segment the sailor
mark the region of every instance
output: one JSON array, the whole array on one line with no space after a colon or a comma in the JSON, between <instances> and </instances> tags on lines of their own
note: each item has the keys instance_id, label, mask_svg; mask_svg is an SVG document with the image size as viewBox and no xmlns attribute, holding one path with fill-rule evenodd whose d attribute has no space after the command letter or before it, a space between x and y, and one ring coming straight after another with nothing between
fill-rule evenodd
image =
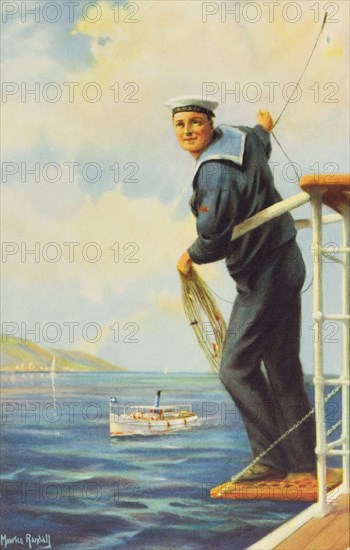
<instances>
[{"instance_id":1,"label":"sailor","mask_svg":"<svg viewBox=\"0 0 350 550\"><path fill-rule=\"evenodd\" d=\"M166 105L171 108L174 129L179 145L196 159L192 198L190 202L191 209L196 218L197 238L180 257L176 267L184 274L189 274L192 264L205 264L224 259L229 273L236 283L237 293L227 331L220 367L220 377L240 412L246 428L254 459L311 410L305 390L302 369L299 357L301 303L300 294L305 278L305 268L301 253L295 241L296 231L293 219L288 212L262 225L236 240L230 240L234 226L280 200L268 162L271 152L270 134L274 124L269 113L258 111L258 124L254 127L223 125L214 128L215 110L219 103L194 96L182 96L167 101ZM313 472L315 468L315 429L314 420L311 415L305 422L265 455L259 462L244 473L240 481L284 478L287 472Z\"/></svg>"}]
</instances>

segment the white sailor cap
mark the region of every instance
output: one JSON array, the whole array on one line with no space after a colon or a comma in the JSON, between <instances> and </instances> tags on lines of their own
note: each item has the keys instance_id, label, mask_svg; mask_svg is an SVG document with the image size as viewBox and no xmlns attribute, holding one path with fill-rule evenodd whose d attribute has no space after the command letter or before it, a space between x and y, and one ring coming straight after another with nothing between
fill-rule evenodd
<instances>
[{"instance_id":1,"label":"white sailor cap","mask_svg":"<svg viewBox=\"0 0 350 550\"><path fill-rule=\"evenodd\" d=\"M206 100L199 96L179 96L169 100L165 102L165 105L171 109L173 115L178 112L188 111L189 112L197 112L204 113L210 116L215 116L214 111L219 104L217 101Z\"/></svg>"}]
</instances>

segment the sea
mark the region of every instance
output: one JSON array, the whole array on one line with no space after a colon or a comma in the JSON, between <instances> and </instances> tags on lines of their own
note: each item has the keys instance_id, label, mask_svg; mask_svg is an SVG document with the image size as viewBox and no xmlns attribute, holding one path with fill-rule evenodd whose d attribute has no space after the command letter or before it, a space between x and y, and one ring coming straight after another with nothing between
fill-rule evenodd
<instances>
[{"instance_id":1,"label":"sea","mask_svg":"<svg viewBox=\"0 0 350 550\"><path fill-rule=\"evenodd\" d=\"M294 491L286 502L248 500L210 499L210 489L228 480L250 462L249 445L241 419L231 400L215 374L117 372L33 373L2 373L1 378L1 548L12 550L22 549L101 550L198 550L245 549L306 508L309 504L300 502ZM160 388L162 404L190 404L199 417L197 425L182 430L155 435L109 438L109 397L115 397L121 406L153 404L155 394ZM340 415L340 395L333 398L327 421L333 424ZM309 383L308 392L313 401L312 388Z\"/></svg>"}]
</instances>

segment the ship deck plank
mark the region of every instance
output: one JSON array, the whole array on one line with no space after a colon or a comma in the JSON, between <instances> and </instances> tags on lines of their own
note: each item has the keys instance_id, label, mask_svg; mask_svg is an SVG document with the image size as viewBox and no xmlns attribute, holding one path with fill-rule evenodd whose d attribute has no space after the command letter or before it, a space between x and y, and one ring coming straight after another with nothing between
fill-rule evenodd
<instances>
[{"instance_id":1,"label":"ship deck plank","mask_svg":"<svg viewBox=\"0 0 350 550\"><path fill-rule=\"evenodd\" d=\"M332 509L325 517L315 517L310 519L294 533L287 537L284 541L273 547L276 550L346 550L350 547L349 532L349 494L344 494L333 500Z\"/></svg>"}]
</instances>

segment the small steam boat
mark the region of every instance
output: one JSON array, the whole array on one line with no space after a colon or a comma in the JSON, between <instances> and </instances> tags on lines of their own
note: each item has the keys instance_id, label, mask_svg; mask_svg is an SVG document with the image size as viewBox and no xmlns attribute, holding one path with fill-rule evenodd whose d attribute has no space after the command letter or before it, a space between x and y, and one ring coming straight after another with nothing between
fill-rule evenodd
<instances>
[{"instance_id":1,"label":"small steam boat","mask_svg":"<svg viewBox=\"0 0 350 550\"><path fill-rule=\"evenodd\" d=\"M188 428L198 420L198 416L192 412L192 405L160 405L161 390L157 390L154 405L147 406L141 405L119 405L116 397L110 397L110 437L117 437L127 435L147 435L155 433L164 433L175 430Z\"/></svg>"}]
</instances>

